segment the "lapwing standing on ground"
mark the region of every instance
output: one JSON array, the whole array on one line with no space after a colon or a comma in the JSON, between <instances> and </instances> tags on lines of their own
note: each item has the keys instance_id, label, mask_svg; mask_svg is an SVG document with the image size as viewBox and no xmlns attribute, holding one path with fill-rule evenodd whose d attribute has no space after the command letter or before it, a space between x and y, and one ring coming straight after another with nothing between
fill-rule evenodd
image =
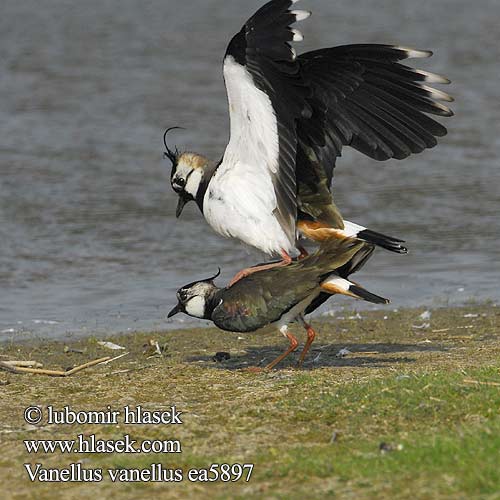
<instances>
[{"instance_id":1,"label":"lapwing standing on ground","mask_svg":"<svg viewBox=\"0 0 500 500\"><path fill-rule=\"evenodd\" d=\"M401 241L344 220L333 202L330 190L336 158L340 156L343 146L350 146L375 160L402 159L436 145L436 138L446 135L446 128L427 115L452 116L452 111L440 101L453 101L449 95L427 85L450 83L446 78L401 64L404 59L430 57L432 52L389 45L361 44L322 49L297 55L291 43L303 40L302 34L290 25L309 17L309 12L289 8L299 0L272 0L255 13L229 43L224 59L223 70L230 111L230 139L220 162L211 162L202 155L170 149L165 139L166 155L172 162L171 185L179 197L176 215L180 216L185 203L194 200L213 229L223 236L238 239L272 256L281 256L282 261L271 265L288 264L300 249L297 240L298 230L311 239L352 236L400 253L407 252ZM250 270L243 270L237 277L247 275Z\"/></svg>"},{"instance_id":2,"label":"lapwing standing on ground","mask_svg":"<svg viewBox=\"0 0 500 500\"><path fill-rule=\"evenodd\" d=\"M365 290L359 285L349 281L348 276L359 269L372 254L374 246L356 238L329 239L314 253L285 267L278 267L264 270L241 279L228 288L219 288L214 283L215 277L191 283L180 288L177 293L178 303L168 314L169 318L180 312L199 318L211 320L215 325L223 330L235 332L251 332L272 324L277 326L282 334L287 337L290 343L287 350L265 367L270 370L298 347L298 341L288 328L290 322L299 321L307 330L307 340L300 356L299 367L302 363L315 337L314 329L304 320L304 315L312 312L334 294L342 294L379 304L386 304L388 300Z\"/></svg>"}]
</instances>

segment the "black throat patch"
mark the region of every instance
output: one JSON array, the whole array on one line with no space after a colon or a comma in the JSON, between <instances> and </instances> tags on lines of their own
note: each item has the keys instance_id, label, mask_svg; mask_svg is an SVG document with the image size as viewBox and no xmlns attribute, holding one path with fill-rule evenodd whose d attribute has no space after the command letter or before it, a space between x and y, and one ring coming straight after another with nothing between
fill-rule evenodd
<instances>
[{"instance_id":1,"label":"black throat patch","mask_svg":"<svg viewBox=\"0 0 500 500\"><path fill-rule=\"evenodd\" d=\"M203 176L198 189L195 200L201 212L204 213L203 207L204 199L207 190L210 182L213 176L222 162L222 157L219 162L210 167L206 167L205 172L204 170Z\"/></svg>"},{"instance_id":2,"label":"black throat patch","mask_svg":"<svg viewBox=\"0 0 500 500\"><path fill-rule=\"evenodd\" d=\"M225 56L229 55L233 57L237 63L243 66L246 64L246 52L247 44L245 34L245 26L232 38L227 48Z\"/></svg>"}]
</instances>

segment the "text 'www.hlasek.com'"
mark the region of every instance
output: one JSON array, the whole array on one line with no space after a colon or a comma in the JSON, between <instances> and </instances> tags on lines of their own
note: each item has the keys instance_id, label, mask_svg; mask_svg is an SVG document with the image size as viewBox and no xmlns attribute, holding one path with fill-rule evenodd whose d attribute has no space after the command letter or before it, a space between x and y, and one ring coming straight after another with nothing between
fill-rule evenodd
<instances>
[{"instance_id":1,"label":"text 'www.hlasek.com'","mask_svg":"<svg viewBox=\"0 0 500 500\"><path fill-rule=\"evenodd\" d=\"M185 480L193 482L226 482L249 481L255 465L246 463L214 463L201 468L187 467L173 467L168 465L182 460L170 458L183 452L181 441L177 439L144 439L142 430L138 432L142 438L135 439L129 434L116 435L116 430L122 425L156 425L155 434L162 430L159 426L174 426L183 424L182 414L174 405L165 410L148 410L139 406L133 407L125 406L118 411L108 406L103 410L77 411L68 406L58 409L52 407L29 406L24 412L24 420L31 425L44 425L39 430L49 430L51 426L93 425L106 427L100 431L113 436L108 440L91 433L77 433L70 439L25 439L24 444L28 454L52 455L56 454L81 455L88 457L92 454L103 456L114 454L132 456L145 455L149 458L136 467L133 460L124 460L130 466L94 467L87 465L90 461L85 458L72 459L71 463L62 467L49 467L38 461L24 464L29 480L33 482L100 482L107 479L115 483L128 482L179 482Z\"/></svg>"}]
</instances>

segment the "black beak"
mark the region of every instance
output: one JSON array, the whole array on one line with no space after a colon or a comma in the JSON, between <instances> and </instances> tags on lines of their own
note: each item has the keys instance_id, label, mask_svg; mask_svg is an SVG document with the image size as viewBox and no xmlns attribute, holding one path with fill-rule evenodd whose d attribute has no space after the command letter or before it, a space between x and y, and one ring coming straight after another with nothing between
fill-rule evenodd
<instances>
[{"instance_id":1,"label":"black beak","mask_svg":"<svg viewBox=\"0 0 500 500\"><path fill-rule=\"evenodd\" d=\"M183 311L182 307L180 303L179 303L169 312L167 317L170 318L176 314Z\"/></svg>"},{"instance_id":2,"label":"black beak","mask_svg":"<svg viewBox=\"0 0 500 500\"><path fill-rule=\"evenodd\" d=\"M180 194L179 197L178 203L176 209L176 218L179 218L182 212L184 207L188 201L190 201L191 200L187 197Z\"/></svg>"}]
</instances>

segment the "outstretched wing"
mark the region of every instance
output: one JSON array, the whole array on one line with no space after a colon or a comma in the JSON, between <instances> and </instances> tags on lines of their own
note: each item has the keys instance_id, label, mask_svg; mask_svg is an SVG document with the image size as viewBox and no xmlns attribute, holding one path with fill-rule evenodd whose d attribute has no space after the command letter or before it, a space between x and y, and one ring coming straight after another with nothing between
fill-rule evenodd
<instances>
[{"instance_id":1,"label":"outstretched wing","mask_svg":"<svg viewBox=\"0 0 500 500\"><path fill-rule=\"evenodd\" d=\"M436 138L446 135L447 129L428 115L447 117L454 115L450 108L438 101L450 102L454 100L447 94L426 84L447 84L451 82L446 78L401 64L403 59L431 57L432 52L387 45L360 44L342 46L314 51L303 54L298 58L303 78L313 93L312 102L313 114L311 120L301 120L298 130L299 138L306 163L302 170L309 168L318 170L317 163L324 168L327 184L330 185L336 158L341 155L342 147L348 145L376 160L403 159L414 153L419 153L438 144Z\"/></svg>"},{"instance_id":2,"label":"outstretched wing","mask_svg":"<svg viewBox=\"0 0 500 500\"><path fill-rule=\"evenodd\" d=\"M297 0L273 0L265 5L252 16L230 42L224 60L224 77L228 96L230 115L230 140L216 175L261 176L273 183L275 200L270 201L275 204L274 213L291 242L295 242L295 227L297 210L295 165L297 148L296 123L297 118L310 116L312 111L306 101L309 91L301 79L300 66L290 42L303 39L297 30L291 29L290 25L309 16L309 12L288 10Z\"/></svg>"}]
</instances>

